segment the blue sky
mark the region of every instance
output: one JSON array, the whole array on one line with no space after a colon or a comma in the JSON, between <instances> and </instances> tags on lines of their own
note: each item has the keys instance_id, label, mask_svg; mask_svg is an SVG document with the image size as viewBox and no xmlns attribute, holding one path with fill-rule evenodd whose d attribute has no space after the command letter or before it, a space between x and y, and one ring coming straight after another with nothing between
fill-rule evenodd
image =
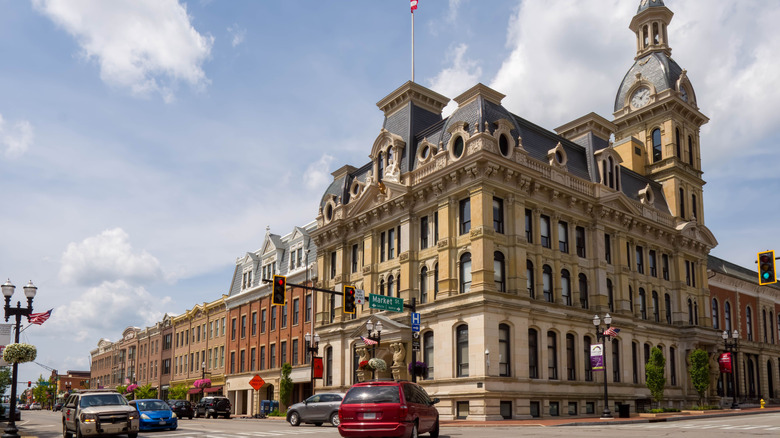
<instances>
[{"instance_id":1,"label":"blue sky","mask_svg":"<svg viewBox=\"0 0 780 438\"><path fill-rule=\"evenodd\" d=\"M115 341L127 325L144 326L227 293L236 257L260 247L267 226L280 235L314 219L320 197L337 167L364 164L383 119L375 103L411 78L409 1L194 1L158 0L114 1L0 0L0 187L5 212L0 218L0 274L17 284L17 299L30 278L39 288L35 311L55 310L50 321L22 332L22 340L39 346L38 362L59 370L88 369L89 352L102 336ZM550 130L591 111L610 119L616 91L635 54L634 34L627 28L639 0L523 1L421 0L416 16L416 82L452 98L480 81L507 95L503 104L515 113ZM780 111L778 1L666 0L675 15L668 32L675 60L688 71L702 112L712 119L702 130L705 221L721 243L712 254L753 269L756 251L780 247L776 194L780 188L776 167ZM28 380L49 372L34 364L24 364L19 380Z\"/></svg>"}]
</instances>

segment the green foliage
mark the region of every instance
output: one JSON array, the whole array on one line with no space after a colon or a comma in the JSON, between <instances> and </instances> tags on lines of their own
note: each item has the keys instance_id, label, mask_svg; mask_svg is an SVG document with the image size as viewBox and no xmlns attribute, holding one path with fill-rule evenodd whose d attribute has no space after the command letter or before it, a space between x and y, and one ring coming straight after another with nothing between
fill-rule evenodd
<instances>
[{"instance_id":1,"label":"green foliage","mask_svg":"<svg viewBox=\"0 0 780 438\"><path fill-rule=\"evenodd\" d=\"M289 405L291 399L293 388L293 383L290 377L291 371L292 369L290 363L284 363L281 369L280 392L280 401L285 407Z\"/></svg>"},{"instance_id":2,"label":"green foliage","mask_svg":"<svg viewBox=\"0 0 780 438\"><path fill-rule=\"evenodd\" d=\"M144 399L157 398L157 389L153 388L151 384L146 384L148 385L140 386L134 391L134 395L136 399Z\"/></svg>"},{"instance_id":3,"label":"green foliage","mask_svg":"<svg viewBox=\"0 0 780 438\"><path fill-rule=\"evenodd\" d=\"M680 410L675 408L658 408L656 409L652 409L647 412L652 413L661 413L676 412L680 412Z\"/></svg>"},{"instance_id":4,"label":"green foliage","mask_svg":"<svg viewBox=\"0 0 780 438\"><path fill-rule=\"evenodd\" d=\"M277 409L274 410L268 414L268 416L273 417L279 417L286 416L286 413L284 413L280 411Z\"/></svg>"},{"instance_id":5,"label":"green foliage","mask_svg":"<svg viewBox=\"0 0 780 438\"><path fill-rule=\"evenodd\" d=\"M706 392L710 385L710 368L709 355L704 350L696 349L690 355L690 361L691 365L689 371L692 383L699 395L699 405L702 405Z\"/></svg>"},{"instance_id":6,"label":"green foliage","mask_svg":"<svg viewBox=\"0 0 780 438\"><path fill-rule=\"evenodd\" d=\"M189 387L185 384L180 384L170 388L168 394L168 398L174 400L186 400L187 398Z\"/></svg>"},{"instance_id":7,"label":"green foliage","mask_svg":"<svg viewBox=\"0 0 780 438\"><path fill-rule=\"evenodd\" d=\"M0 394L4 394L6 390L11 383L12 373L11 367L5 367L0 368Z\"/></svg>"},{"instance_id":8,"label":"green foliage","mask_svg":"<svg viewBox=\"0 0 780 438\"><path fill-rule=\"evenodd\" d=\"M686 409L689 410L705 411L708 410L717 410L721 409L720 406L714 405L701 405L697 406L694 406Z\"/></svg>"},{"instance_id":9,"label":"green foliage","mask_svg":"<svg viewBox=\"0 0 780 438\"><path fill-rule=\"evenodd\" d=\"M655 401L660 403L662 401L666 380L664 373L665 364L666 360L663 355L662 351L659 348L655 347L651 350L649 361L646 365L646 385Z\"/></svg>"},{"instance_id":10,"label":"green foliage","mask_svg":"<svg viewBox=\"0 0 780 438\"><path fill-rule=\"evenodd\" d=\"M32 392L34 400L42 405L50 403L54 396L55 387L53 383L43 378L40 374L39 377L34 388L32 388Z\"/></svg>"},{"instance_id":11,"label":"green foliage","mask_svg":"<svg viewBox=\"0 0 780 438\"><path fill-rule=\"evenodd\" d=\"M119 385L116 387L116 391L123 395L126 393L127 389L127 385Z\"/></svg>"}]
</instances>

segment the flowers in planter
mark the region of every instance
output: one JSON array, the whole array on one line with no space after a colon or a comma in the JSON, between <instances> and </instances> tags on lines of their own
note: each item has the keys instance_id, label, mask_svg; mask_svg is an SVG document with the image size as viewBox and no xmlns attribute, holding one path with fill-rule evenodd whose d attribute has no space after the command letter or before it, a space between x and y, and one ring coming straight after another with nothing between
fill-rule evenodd
<instances>
[{"instance_id":1,"label":"flowers in planter","mask_svg":"<svg viewBox=\"0 0 780 438\"><path fill-rule=\"evenodd\" d=\"M364 360L359 363L358 369L362 371L371 371L374 369L369 366L369 362L368 360Z\"/></svg>"},{"instance_id":2,"label":"flowers in planter","mask_svg":"<svg viewBox=\"0 0 780 438\"><path fill-rule=\"evenodd\" d=\"M385 371L387 368L386 362L384 360L376 358L373 358L368 361L368 365L372 370L381 371Z\"/></svg>"},{"instance_id":3,"label":"flowers in planter","mask_svg":"<svg viewBox=\"0 0 780 438\"><path fill-rule=\"evenodd\" d=\"M6 346L3 350L2 355L3 360L9 363L22 363L34 361L38 353L36 347L32 345L24 343L15 343Z\"/></svg>"},{"instance_id":4,"label":"flowers in planter","mask_svg":"<svg viewBox=\"0 0 780 438\"><path fill-rule=\"evenodd\" d=\"M133 393L138 387L138 385L136 384L130 384L125 388L126 393Z\"/></svg>"},{"instance_id":5,"label":"flowers in planter","mask_svg":"<svg viewBox=\"0 0 780 438\"><path fill-rule=\"evenodd\" d=\"M195 388L199 388L200 389L210 387L212 383L210 379L206 378L207 379L200 379L196 380L193 384Z\"/></svg>"},{"instance_id":6,"label":"flowers in planter","mask_svg":"<svg viewBox=\"0 0 780 438\"><path fill-rule=\"evenodd\" d=\"M417 361L413 363L409 363L408 368L409 373L416 376L422 376L425 372L427 368L427 366L424 362L420 361Z\"/></svg>"}]
</instances>

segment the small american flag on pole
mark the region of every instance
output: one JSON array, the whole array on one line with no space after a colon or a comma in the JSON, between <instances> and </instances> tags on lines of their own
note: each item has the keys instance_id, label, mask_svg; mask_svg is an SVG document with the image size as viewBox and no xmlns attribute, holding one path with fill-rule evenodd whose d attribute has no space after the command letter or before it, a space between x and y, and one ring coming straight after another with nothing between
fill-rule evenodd
<instances>
[{"instance_id":1,"label":"small american flag on pole","mask_svg":"<svg viewBox=\"0 0 780 438\"><path fill-rule=\"evenodd\" d=\"M50 309L49 311L41 313L33 313L28 316L28 321L33 324L42 325L51 315L53 309Z\"/></svg>"},{"instance_id":2,"label":"small american flag on pole","mask_svg":"<svg viewBox=\"0 0 780 438\"><path fill-rule=\"evenodd\" d=\"M367 345L376 345L377 343L377 341L372 340L365 337L361 336L362 341Z\"/></svg>"},{"instance_id":3,"label":"small american flag on pole","mask_svg":"<svg viewBox=\"0 0 780 438\"><path fill-rule=\"evenodd\" d=\"M604 331L604 335L607 336L613 337L617 336L620 331L620 329L613 327L609 327L608 329Z\"/></svg>"},{"instance_id":4,"label":"small american flag on pole","mask_svg":"<svg viewBox=\"0 0 780 438\"><path fill-rule=\"evenodd\" d=\"M411 12L412 14L417 9L418 1L419 0L410 0Z\"/></svg>"}]
</instances>

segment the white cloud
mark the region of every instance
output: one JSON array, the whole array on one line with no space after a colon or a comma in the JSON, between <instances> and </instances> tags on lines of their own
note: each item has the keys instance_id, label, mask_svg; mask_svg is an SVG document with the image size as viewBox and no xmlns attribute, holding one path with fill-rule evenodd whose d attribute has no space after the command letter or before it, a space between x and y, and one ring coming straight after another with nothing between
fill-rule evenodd
<instances>
[{"instance_id":1,"label":"white cloud","mask_svg":"<svg viewBox=\"0 0 780 438\"><path fill-rule=\"evenodd\" d=\"M185 7L176 0L116 0L112 1L92 0L71 1L63 0L33 0L34 7L76 38L86 59L95 60L99 64L101 80L111 85L130 89L134 94L143 95L158 93L167 101L172 101L174 85L180 80L197 88L205 86L208 82L201 65L209 57L214 38L200 35L191 24Z\"/></svg>"},{"instance_id":2,"label":"white cloud","mask_svg":"<svg viewBox=\"0 0 780 438\"><path fill-rule=\"evenodd\" d=\"M305 186L310 190L320 190L324 191L332 181L332 177L330 167L335 159L334 157L324 153L323 156L317 161L309 165L306 170L303 178Z\"/></svg>"},{"instance_id":3,"label":"white cloud","mask_svg":"<svg viewBox=\"0 0 780 438\"><path fill-rule=\"evenodd\" d=\"M467 58L466 53L468 49L468 45L462 43L450 52L450 66L439 72L430 82L430 88L450 98L455 97L478 83L482 74L482 70L478 62ZM443 112L445 116L449 115L456 109L457 105L453 100L445 108Z\"/></svg>"},{"instance_id":4,"label":"white cloud","mask_svg":"<svg viewBox=\"0 0 780 438\"><path fill-rule=\"evenodd\" d=\"M241 28L237 23L227 28L228 33L232 36L232 41L231 43L234 48L244 42L247 30L245 28Z\"/></svg>"},{"instance_id":5,"label":"white cloud","mask_svg":"<svg viewBox=\"0 0 780 438\"><path fill-rule=\"evenodd\" d=\"M99 284L106 281L124 280L135 281L149 281L162 278L163 274L159 263L156 258L145 251L134 252L129 242L129 235L119 227L111 230L107 230L98 235L84 239L81 243L70 243L62 257L59 275L61 281L66 284L89 285Z\"/></svg>"},{"instance_id":6,"label":"white cloud","mask_svg":"<svg viewBox=\"0 0 780 438\"><path fill-rule=\"evenodd\" d=\"M0 113L0 145L5 151L6 158L14 158L20 156L26 151L33 141L33 130L32 126L28 121L22 120L10 123L5 121Z\"/></svg>"},{"instance_id":7,"label":"white cloud","mask_svg":"<svg viewBox=\"0 0 780 438\"><path fill-rule=\"evenodd\" d=\"M144 287L134 286L122 280L102 282L99 286L89 288L82 294L65 305L57 308L53 311L50 320L46 323L51 329L73 327L73 322L78 321L77 330L72 341L77 342L87 341L95 338L95 333L114 334L120 333L125 328L129 326L150 326L162 319L163 314L161 310L170 304L171 298L167 296L161 297L151 295Z\"/></svg>"}]
</instances>

